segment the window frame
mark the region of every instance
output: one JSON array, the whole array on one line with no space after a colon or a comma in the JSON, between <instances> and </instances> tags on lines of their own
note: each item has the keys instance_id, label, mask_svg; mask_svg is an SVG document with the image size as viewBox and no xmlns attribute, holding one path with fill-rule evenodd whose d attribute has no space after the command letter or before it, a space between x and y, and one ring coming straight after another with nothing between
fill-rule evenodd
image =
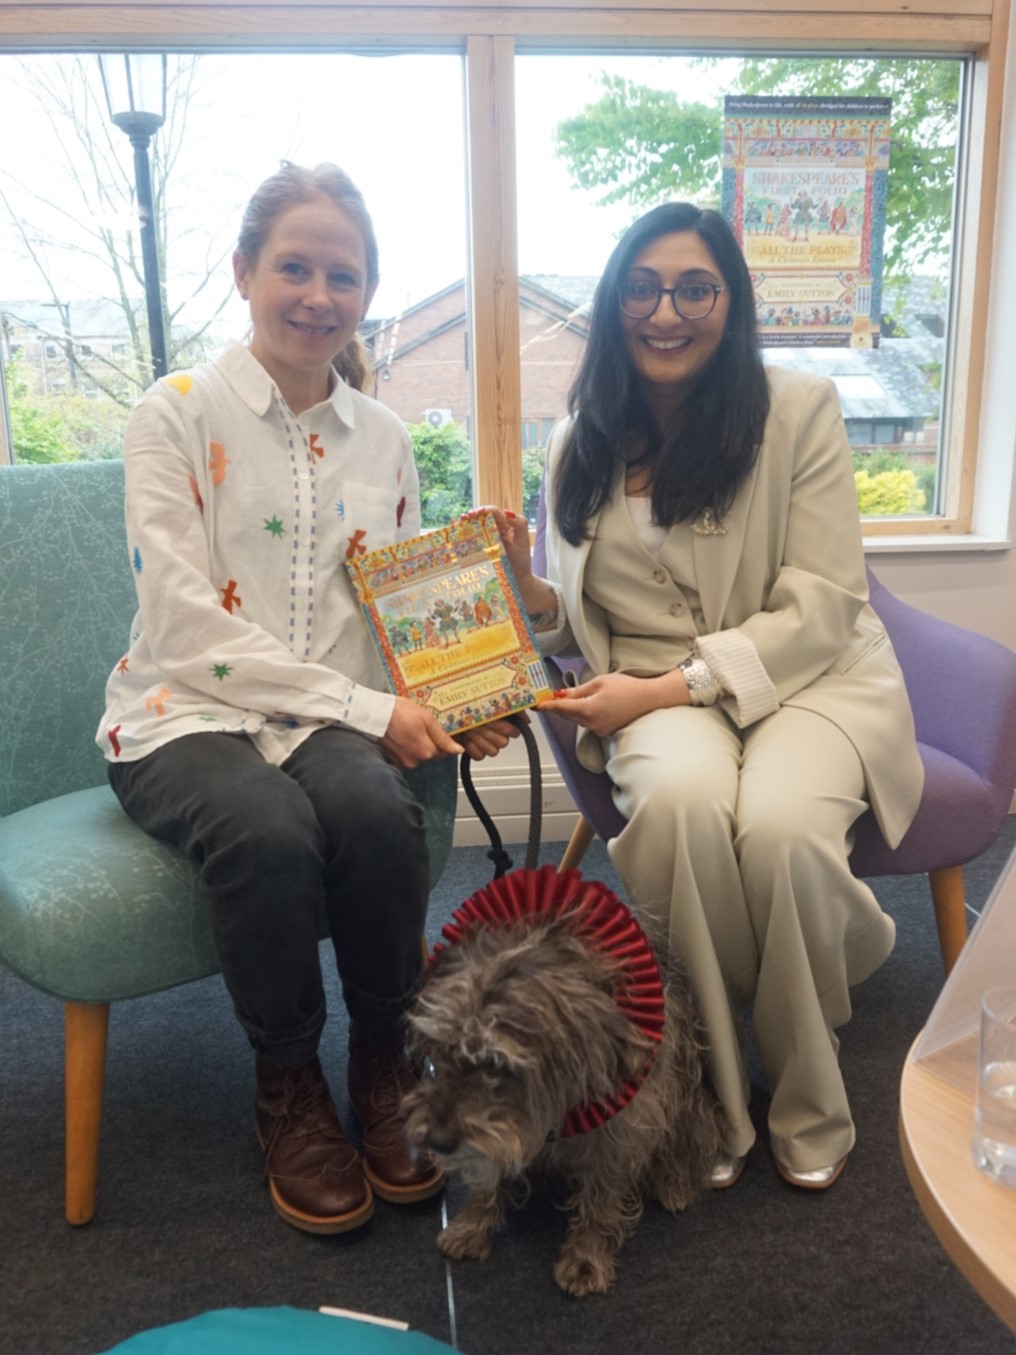
<instances>
[{"instance_id":1,"label":"window frame","mask_svg":"<svg viewBox=\"0 0 1016 1355\"><path fill-rule=\"evenodd\" d=\"M955 538L971 533L981 419L1010 0L852 0L765 0L674 0L637 0L638 32L632 33L632 5L610 0L555 0L514 4L496 0L404 0L362 0L358 5L315 0L292 6L272 0L108 0L100 6L85 0L36 0L33 5L0 0L0 52L107 50L207 51L242 50L454 51L464 57L469 232L468 299L471 321L475 478L478 501L522 508L521 433L515 159L514 61L517 53L601 51L715 53L734 50L831 56L844 52L901 56L965 55L971 58L957 190L957 244L953 260L954 306L949 337L950 364L944 422L950 451L941 517L865 522L865 537Z\"/></svg>"}]
</instances>

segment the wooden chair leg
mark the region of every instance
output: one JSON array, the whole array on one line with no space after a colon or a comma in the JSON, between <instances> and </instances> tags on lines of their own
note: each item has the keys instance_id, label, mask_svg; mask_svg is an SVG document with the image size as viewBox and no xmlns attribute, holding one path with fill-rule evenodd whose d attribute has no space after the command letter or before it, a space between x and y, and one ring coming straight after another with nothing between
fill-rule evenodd
<instances>
[{"instance_id":1,"label":"wooden chair leg","mask_svg":"<svg viewBox=\"0 0 1016 1355\"><path fill-rule=\"evenodd\" d=\"M585 853L595 836L594 830L585 818L580 816L563 855L558 868L559 873L578 867Z\"/></svg>"},{"instance_id":2,"label":"wooden chair leg","mask_svg":"<svg viewBox=\"0 0 1016 1355\"><path fill-rule=\"evenodd\" d=\"M963 866L953 866L930 871L929 877L942 957L946 975L950 973L967 939L967 923L965 903Z\"/></svg>"},{"instance_id":3,"label":"wooden chair leg","mask_svg":"<svg viewBox=\"0 0 1016 1355\"><path fill-rule=\"evenodd\" d=\"M95 1211L104 1077L110 1004L67 1002L65 1006L65 1114L66 1216L69 1224L82 1225L90 1221Z\"/></svg>"}]
</instances>

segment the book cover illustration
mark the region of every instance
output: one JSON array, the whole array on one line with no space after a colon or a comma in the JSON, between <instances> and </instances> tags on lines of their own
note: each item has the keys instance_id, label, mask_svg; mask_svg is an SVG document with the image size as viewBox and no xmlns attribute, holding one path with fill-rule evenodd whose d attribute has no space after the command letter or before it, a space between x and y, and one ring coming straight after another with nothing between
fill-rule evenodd
<instances>
[{"instance_id":1,"label":"book cover illustration","mask_svg":"<svg viewBox=\"0 0 1016 1355\"><path fill-rule=\"evenodd\" d=\"M755 289L761 342L765 345L878 347L880 334L883 255L891 130L890 98L832 97L728 96L725 101L723 147L722 209L742 247Z\"/></svg>"},{"instance_id":2,"label":"book cover illustration","mask_svg":"<svg viewBox=\"0 0 1016 1355\"><path fill-rule=\"evenodd\" d=\"M346 566L393 691L429 709L451 735L509 715L553 694L492 515L484 514L347 560Z\"/></svg>"}]
</instances>

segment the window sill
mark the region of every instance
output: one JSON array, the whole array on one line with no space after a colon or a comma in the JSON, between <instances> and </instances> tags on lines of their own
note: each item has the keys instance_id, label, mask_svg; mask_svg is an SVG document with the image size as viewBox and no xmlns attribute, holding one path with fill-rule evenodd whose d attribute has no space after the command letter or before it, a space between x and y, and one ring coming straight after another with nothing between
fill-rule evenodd
<instances>
[{"instance_id":1,"label":"window sill","mask_svg":"<svg viewBox=\"0 0 1016 1355\"><path fill-rule=\"evenodd\" d=\"M963 534L929 533L922 535L884 535L865 537L863 543L865 553L869 555L888 554L910 554L966 552L1007 552L1012 546L1011 539L972 533Z\"/></svg>"}]
</instances>

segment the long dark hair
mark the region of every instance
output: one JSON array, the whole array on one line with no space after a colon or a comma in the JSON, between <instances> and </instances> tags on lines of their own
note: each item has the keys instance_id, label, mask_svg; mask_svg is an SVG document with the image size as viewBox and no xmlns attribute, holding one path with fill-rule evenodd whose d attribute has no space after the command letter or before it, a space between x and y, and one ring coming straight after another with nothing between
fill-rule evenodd
<instances>
[{"instance_id":1,"label":"long dark hair","mask_svg":"<svg viewBox=\"0 0 1016 1355\"><path fill-rule=\"evenodd\" d=\"M720 516L727 510L757 457L769 408L769 390L757 338L754 296L748 269L733 233L721 214L682 201L653 208L632 225L614 249L596 291L591 312L589 337L581 365L569 394L569 408L574 417L568 446L562 456L556 480L556 523L563 537L574 545L587 536L589 520L609 497L619 458L631 434L639 435L646 450L641 458L651 471L653 519L663 526L693 520L708 508ZM661 428L641 391L626 347L620 315L618 292L636 256L660 235L693 230L709 250L730 292L729 309L722 343L690 393L677 426Z\"/></svg>"}]
</instances>

